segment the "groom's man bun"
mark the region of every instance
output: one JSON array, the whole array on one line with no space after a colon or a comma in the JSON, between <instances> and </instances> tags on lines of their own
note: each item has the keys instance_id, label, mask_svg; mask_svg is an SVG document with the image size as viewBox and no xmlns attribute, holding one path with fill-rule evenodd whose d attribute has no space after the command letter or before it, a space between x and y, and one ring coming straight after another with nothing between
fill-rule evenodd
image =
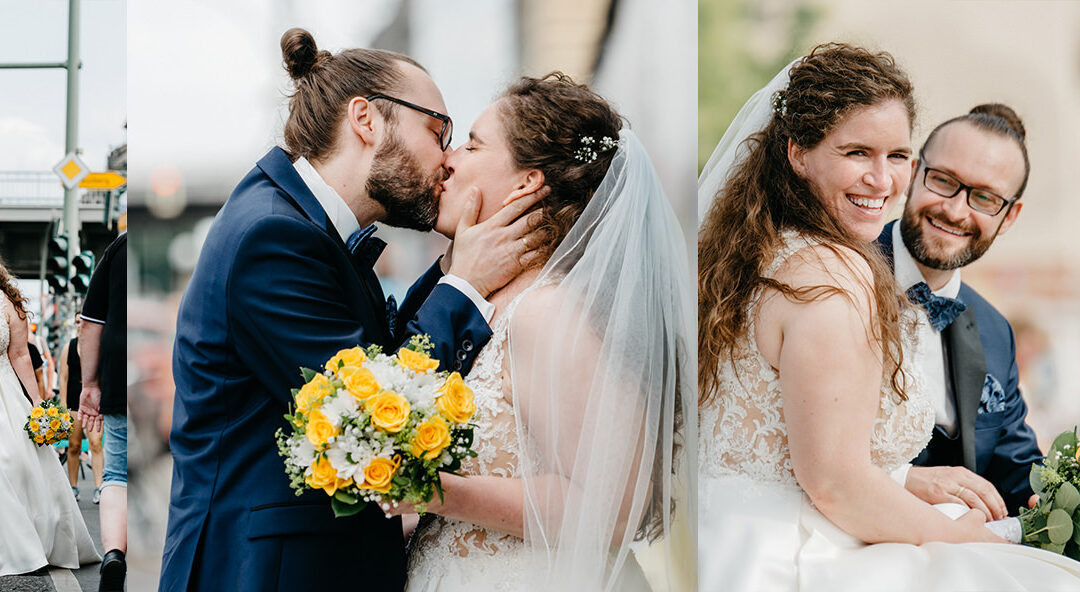
<instances>
[{"instance_id":1,"label":"groom's man bun","mask_svg":"<svg viewBox=\"0 0 1080 592\"><path fill-rule=\"evenodd\" d=\"M1028 182L1030 171L1030 163L1026 146L1026 130L1020 116L1010 107L1000 103L987 103L975 106L967 114L950 119L938 125L928 136L922 147L922 152L927 152L932 145L939 131L951 124L959 122L966 122L981 130L1000 136L1012 139L1019 148L1023 158L1025 170L1023 180L1016 194L1016 198L1022 196Z\"/></svg>"},{"instance_id":2,"label":"groom's man bun","mask_svg":"<svg viewBox=\"0 0 1080 592\"><path fill-rule=\"evenodd\" d=\"M301 28L292 28L284 33L280 42L284 67L292 79L295 89L289 96L289 116L284 127L285 149L293 160L303 156L309 160L322 159L331 154L336 146L339 123L350 100L355 97L365 97L375 94L396 94L403 76L399 65L402 61L424 70L421 65L409 57L390 51L360 48L344 50L336 54L318 49L312 34ZM374 101L374 105L392 126L395 121L395 104L389 101Z\"/></svg>"},{"instance_id":3,"label":"groom's man bun","mask_svg":"<svg viewBox=\"0 0 1080 592\"><path fill-rule=\"evenodd\" d=\"M522 77L508 88L499 99L499 113L509 147L516 166L521 169L537 169L544 173L545 184L551 188L551 194L541 202L542 220L537 229L544 234L541 262L552 253L580 216L589 200L602 181L615 155L615 148L601 150L598 146L604 137L617 141L625 121L604 98L560 72L553 72L541 78Z\"/></svg>"}]
</instances>

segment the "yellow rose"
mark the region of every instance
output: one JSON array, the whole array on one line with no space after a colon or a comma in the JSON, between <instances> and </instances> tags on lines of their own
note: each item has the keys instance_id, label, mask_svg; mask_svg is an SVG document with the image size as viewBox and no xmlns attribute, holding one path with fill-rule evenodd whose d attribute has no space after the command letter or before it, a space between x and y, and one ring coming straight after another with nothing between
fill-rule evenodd
<instances>
[{"instance_id":1,"label":"yellow rose","mask_svg":"<svg viewBox=\"0 0 1080 592\"><path fill-rule=\"evenodd\" d=\"M392 391L384 391L365 399L365 409L370 413L372 424L376 427L388 433L395 433L401 430L407 423L411 409L409 403L406 398Z\"/></svg>"},{"instance_id":2,"label":"yellow rose","mask_svg":"<svg viewBox=\"0 0 1080 592\"><path fill-rule=\"evenodd\" d=\"M338 435L338 431L322 412L316 409L312 411L308 419L306 430L306 436L313 444L319 447L326 445L329 438Z\"/></svg>"},{"instance_id":3,"label":"yellow rose","mask_svg":"<svg viewBox=\"0 0 1080 592\"><path fill-rule=\"evenodd\" d=\"M340 374L348 392L358 400L362 402L369 397L377 393L381 388L372 372L365 368L347 366L341 369Z\"/></svg>"},{"instance_id":4,"label":"yellow rose","mask_svg":"<svg viewBox=\"0 0 1080 592\"><path fill-rule=\"evenodd\" d=\"M53 430L57 430L61 427L61 423L59 419L52 419L49 424L50 428Z\"/></svg>"},{"instance_id":5,"label":"yellow rose","mask_svg":"<svg viewBox=\"0 0 1080 592\"><path fill-rule=\"evenodd\" d=\"M44 438L42 435L38 435L34 437L34 441L39 444L45 443L44 442Z\"/></svg>"},{"instance_id":6,"label":"yellow rose","mask_svg":"<svg viewBox=\"0 0 1080 592\"><path fill-rule=\"evenodd\" d=\"M394 459L378 458L373 459L369 465L364 468L364 474L365 478L364 483L358 485L358 488L372 490L384 494L389 492L391 485L392 479L400 463L399 459L396 456Z\"/></svg>"},{"instance_id":7,"label":"yellow rose","mask_svg":"<svg viewBox=\"0 0 1080 592\"><path fill-rule=\"evenodd\" d=\"M454 371L448 378L446 382L439 390L442 395L436 399L436 408L454 423L462 424L468 422L476 411L473 392L464 382L460 374Z\"/></svg>"},{"instance_id":8,"label":"yellow rose","mask_svg":"<svg viewBox=\"0 0 1080 592\"><path fill-rule=\"evenodd\" d=\"M333 393L335 389L329 379L324 374L317 374L297 392L295 398L298 410L305 413L313 409L317 408L325 397Z\"/></svg>"},{"instance_id":9,"label":"yellow rose","mask_svg":"<svg viewBox=\"0 0 1080 592\"><path fill-rule=\"evenodd\" d=\"M65 422L69 422L71 421L71 417L68 412L64 412L61 417L62 417Z\"/></svg>"},{"instance_id":10,"label":"yellow rose","mask_svg":"<svg viewBox=\"0 0 1080 592\"><path fill-rule=\"evenodd\" d=\"M337 476L337 472L334 468L329 460L325 458L319 458L311 465L311 474L307 475L305 479L306 484L314 489L323 489L328 495L333 496L337 490L352 484L352 479L342 479Z\"/></svg>"},{"instance_id":11,"label":"yellow rose","mask_svg":"<svg viewBox=\"0 0 1080 592\"><path fill-rule=\"evenodd\" d=\"M400 365L409 368L418 373L426 373L439 367L439 361L431 358L424 353L409 349L403 348L397 352L397 360Z\"/></svg>"},{"instance_id":12,"label":"yellow rose","mask_svg":"<svg viewBox=\"0 0 1080 592\"><path fill-rule=\"evenodd\" d=\"M48 429L45 434L45 438L50 441L55 435L55 434L54 430L50 429Z\"/></svg>"},{"instance_id":13,"label":"yellow rose","mask_svg":"<svg viewBox=\"0 0 1080 592\"><path fill-rule=\"evenodd\" d=\"M450 445L451 441L449 428L445 420L440 416L436 415L418 426L414 435L410 442L414 456L430 460L439 456L443 449Z\"/></svg>"},{"instance_id":14,"label":"yellow rose","mask_svg":"<svg viewBox=\"0 0 1080 592\"><path fill-rule=\"evenodd\" d=\"M337 371L339 368L339 362L343 362L344 367L359 367L368 359L361 348L358 346L348 349L341 350L325 363L325 369L331 371Z\"/></svg>"},{"instance_id":15,"label":"yellow rose","mask_svg":"<svg viewBox=\"0 0 1080 592\"><path fill-rule=\"evenodd\" d=\"M40 418L45 415L45 411L39 407L34 407L31 412L30 416L35 419Z\"/></svg>"},{"instance_id":16,"label":"yellow rose","mask_svg":"<svg viewBox=\"0 0 1080 592\"><path fill-rule=\"evenodd\" d=\"M48 416L52 417L56 417L59 415L59 411L54 407L49 407L46 412Z\"/></svg>"}]
</instances>

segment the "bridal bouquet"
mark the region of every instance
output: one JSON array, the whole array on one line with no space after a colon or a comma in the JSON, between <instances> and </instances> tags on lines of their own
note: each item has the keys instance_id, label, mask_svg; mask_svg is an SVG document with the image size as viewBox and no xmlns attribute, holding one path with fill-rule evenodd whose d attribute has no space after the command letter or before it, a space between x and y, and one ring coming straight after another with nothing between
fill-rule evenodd
<instances>
[{"instance_id":1,"label":"bridal bouquet","mask_svg":"<svg viewBox=\"0 0 1080 592\"><path fill-rule=\"evenodd\" d=\"M436 492L443 498L439 471L457 472L464 458L477 456L472 449L473 427L468 423L476 409L472 392L458 373L434 372L440 362L428 356L432 346L427 336L415 336L393 356L385 355L379 346L341 350L326 362L323 372L301 368L306 384L292 391L295 405L287 416L293 433L276 432L279 452L283 456L291 487L300 495L305 489L322 490L330 497L335 516L347 516L359 512L370 502L378 503L385 510L405 500L422 512Z\"/></svg>"},{"instance_id":2,"label":"bridal bouquet","mask_svg":"<svg viewBox=\"0 0 1080 592\"><path fill-rule=\"evenodd\" d=\"M54 399L47 399L38 405L32 408L24 427L30 439L39 446L52 444L67 438L70 432L73 420L67 409Z\"/></svg>"},{"instance_id":3,"label":"bridal bouquet","mask_svg":"<svg viewBox=\"0 0 1080 592\"><path fill-rule=\"evenodd\" d=\"M1023 510L1019 516L1023 534L1020 542L1068 556L1073 559L1080 560L1080 449L1078 445L1077 428L1060 434L1053 442L1042 465L1033 465L1030 475L1030 483L1039 500L1034 508Z\"/></svg>"}]
</instances>

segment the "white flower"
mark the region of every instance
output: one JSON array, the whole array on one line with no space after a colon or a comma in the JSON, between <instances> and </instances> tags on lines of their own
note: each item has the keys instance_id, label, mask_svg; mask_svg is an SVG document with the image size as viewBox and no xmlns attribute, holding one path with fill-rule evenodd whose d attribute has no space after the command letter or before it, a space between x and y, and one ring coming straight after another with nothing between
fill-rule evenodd
<instances>
[{"instance_id":1,"label":"white flower","mask_svg":"<svg viewBox=\"0 0 1080 592\"><path fill-rule=\"evenodd\" d=\"M315 454L315 449L313 444L305 437L296 438L290 439L290 460L294 465L304 467L308 466L313 462Z\"/></svg>"},{"instance_id":2,"label":"white flower","mask_svg":"<svg viewBox=\"0 0 1080 592\"><path fill-rule=\"evenodd\" d=\"M336 427L340 427L342 423L342 418L355 416L359 410L359 406L356 399L345 391L338 390L338 395L332 397L328 397L322 404L321 410L330 422Z\"/></svg>"}]
</instances>

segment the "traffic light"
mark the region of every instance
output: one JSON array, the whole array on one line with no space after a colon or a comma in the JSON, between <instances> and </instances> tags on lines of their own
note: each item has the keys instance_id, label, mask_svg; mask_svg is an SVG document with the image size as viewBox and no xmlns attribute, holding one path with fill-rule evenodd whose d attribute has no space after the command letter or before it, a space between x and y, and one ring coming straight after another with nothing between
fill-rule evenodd
<instances>
[{"instance_id":1,"label":"traffic light","mask_svg":"<svg viewBox=\"0 0 1080 592\"><path fill-rule=\"evenodd\" d=\"M88 250L84 250L73 258L72 263L73 275L71 279L71 284L77 294L85 295L89 287L94 265L94 255L92 251Z\"/></svg>"},{"instance_id":2,"label":"traffic light","mask_svg":"<svg viewBox=\"0 0 1080 592\"><path fill-rule=\"evenodd\" d=\"M46 266L46 281L54 293L59 294L67 292L69 283L69 263L67 258L68 238L64 235L56 235L49 240Z\"/></svg>"}]
</instances>

